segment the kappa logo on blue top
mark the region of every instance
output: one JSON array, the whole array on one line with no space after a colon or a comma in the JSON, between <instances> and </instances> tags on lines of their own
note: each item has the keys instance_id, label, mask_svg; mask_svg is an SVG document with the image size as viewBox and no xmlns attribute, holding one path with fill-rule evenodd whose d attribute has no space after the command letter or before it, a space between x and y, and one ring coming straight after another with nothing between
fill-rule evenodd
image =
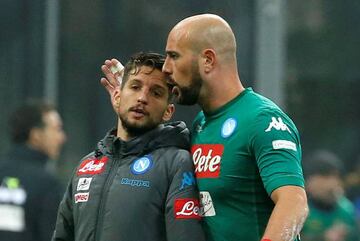
<instances>
[{"instance_id":1,"label":"kappa logo on blue top","mask_svg":"<svg viewBox=\"0 0 360 241\"><path fill-rule=\"evenodd\" d=\"M180 189L181 190L188 186L195 185L196 183L194 176L194 174L193 173L189 171L190 172L184 172L183 175L182 183Z\"/></svg>"},{"instance_id":2,"label":"kappa logo on blue top","mask_svg":"<svg viewBox=\"0 0 360 241\"><path fill-rule=\"evenodd\" d=\"M232 135L235 130L237 125L237 121L233 118L229 118L223 123L221 131L221 134L223 138L227 138Z\"/></svg>"},{"instance_id":3,"label":"kappa logo on blue top","mask_svg":"<svg viewBox=\"0 0 360 241\"><path fill-rule=\"evenodd\" d=\"M150 155L146 155L134 161L130 168L132 173L136 175L143 174L147 172L147 171L151 169L153 163L152 158Z\"/></svg>"}]
</instances>

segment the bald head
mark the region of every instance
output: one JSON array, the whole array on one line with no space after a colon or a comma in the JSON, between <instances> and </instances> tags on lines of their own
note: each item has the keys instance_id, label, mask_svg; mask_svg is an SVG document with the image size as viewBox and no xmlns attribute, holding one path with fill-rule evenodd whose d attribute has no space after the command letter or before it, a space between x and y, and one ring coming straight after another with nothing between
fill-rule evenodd
<instances>
[{"instance_id":1,"label":"bald head","mask_svg":"<svg viewBox=\"0 0 360 241\"><path fill-rule=\"evenodd\" d=\"M191 48L195 53L199 53L205 49L214 49L219 58L228 59L234 59L236 55L236 43L234 34L231 28L227 22L219 16L212 14L202 14L189 17L185 19L180 22L171 30L170 34L177 39L183 44Z\"/></svg>"}]
</instances>

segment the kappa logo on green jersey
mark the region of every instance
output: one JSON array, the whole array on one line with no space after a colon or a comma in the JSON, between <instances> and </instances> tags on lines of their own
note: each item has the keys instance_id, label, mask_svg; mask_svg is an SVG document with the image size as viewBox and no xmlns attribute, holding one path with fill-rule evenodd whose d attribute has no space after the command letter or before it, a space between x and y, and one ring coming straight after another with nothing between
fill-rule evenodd
<instances>
[{"instance_id":1,"label":"kappa logo on green jersey","mask_svg":"<svg viewBox=\"0 0 360 241\"><path fill-rule=\"evenodd\" d=\"M289 131L287 132L291 133L290 129L288 127L283 121L280 116L279 118L278 116L277 120L275 117L272 117L271 120L272 120L269 125L267 129L266 128L265 132L269 132L270 131L274 128L274 129L284 131Z\"/></svg>"}]
</instances>

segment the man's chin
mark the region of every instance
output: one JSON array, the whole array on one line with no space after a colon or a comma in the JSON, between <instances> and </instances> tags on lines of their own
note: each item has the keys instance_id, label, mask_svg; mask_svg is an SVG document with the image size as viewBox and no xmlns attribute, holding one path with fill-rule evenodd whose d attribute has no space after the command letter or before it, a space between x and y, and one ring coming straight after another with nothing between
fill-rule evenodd
<instances>
[{"instance_id":1,"label":"man's chin","mask_svg":"<svg viewBox=\"0 0 360 241\"><path fill-rule=\"evenodd\" d=\"M188 98L181 95L180 96L179 95L177 99L176 97L176 103L181 105L190 106L197 104L197 100L194 98Z\"/></svg>"},{"instance_id":2,"label":"man's chin","mask_svg":"<svg viewBox=\"0 0 360 241\"><path fill-rule=\"evenodd\" d=\"M138 136L143 134L155 128L157 126L152 125L148 125L136 123L125 123L127 124L123 125L124 129L131 135L134 136Z\"/></svg>"}]
</instances>

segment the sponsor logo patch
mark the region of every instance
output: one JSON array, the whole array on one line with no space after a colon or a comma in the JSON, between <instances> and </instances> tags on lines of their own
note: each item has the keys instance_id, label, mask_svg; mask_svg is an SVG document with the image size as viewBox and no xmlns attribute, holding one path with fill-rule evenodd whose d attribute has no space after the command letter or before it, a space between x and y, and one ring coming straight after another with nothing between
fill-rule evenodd
<instances>
[{"instance_id":1,"label":"sponsor logo patch","mask_svg":"<svg viewBox=\"0 0 360 241\"><path fill-rule=\"evenodd\" d=\"M146 156L140 158L134 161L132 165L131 166L131 172L136 175L143 174L147 172L152 166L152 158L150 155L146 155Z\"/></svg>"},{"instance_id":2,"label":"sponsor logo patch","mask_svg":"<svg viewBox=\"0 0 360 241\"><path fill-rule=\"evenodd\" d=\"M280 116L279 118L278 116L277 120L275 117L272 117L268 127L265 131L265 132L269 132L270 131L274 128L275 130L288 131L290 133L291 133L290 129L288 127L284 122L283 124L283 121Z\"/></svg>"},{"instance_id":3,"label":"sponsor logo patch","mask_svg":"<svg viewBox=\"0 0 360 241\"><path fill-rule=\"evenodd\" d=\"M200 216L205 217L215 216L216 214L212 199L210 193L206 191L200 191Z\"/></svg>"},{"instance_id":4,"label":"sponsor logo patch","mask_svg":"<svg viewBox=\"0 0 360 241\"><path fill-rule=\"evenodd\" d=\"M182 183L180 189L181 190L188 186L195 185L196 181L195 182L194 174L191 172L184 172L183 175Z\"/></svg>"},{"instance_id":5,"label":"sponsor logo patch","mask_svg":"<svg viewBox=\"0 0 360 241\"><path fill-rule=\"evenodd\" d=\"M284 140L276 140L272 142L273 148L276 149L288 149L292 150L297 151L297 148L295 143L290 141Z\"/></svg>"},{"instance_id":6,"label":"sponsor logo patch","mask_svg":"<svg viewBox=\"0 0 360 241\"><path fill-rule=\"evenodd\" d=\"M235 130L235 129L237 125L237 121L233 118L229 118L224 122L221 130L221 134L223 138L227 138L232 135Z\"/></svg>"},{"instance_id":7,"label":"sponsor logo patch","mask_svg":"<svg viewBox=\"0 0 360 241\"><path fill-rule=\"evenodd\" d=\"M127 185L139 187L148 187L146 188L150 187L150 182L148 181L133 179L126 178L122 178L121 180L121 184L123 185Z\"/></svg>"},{"instance_id":8,"label":"sponsor logo patch","mask_svg":"<svg viewBox=\"0 0 360 241\"><path fill-rule=\"evenodd\" d=\"M86 193L77 193L74 195L75 203L83 202L87 202L89 198L89 194L88 192Z\"/></svg>"},{"instance_id":9,"label":"sponsor logo patch","mask_svg":"<svg viewBox=\"0 0 360 241\"><path fill-rule=\"evenodd\" d=\"M78 177L79 175L92 174L92 175L101 173L104 171L106 162L108 161L108 157L105 156L100 159L96 159L92 158L86 160L82 162L77 172Z\"/></svg>"},{"instance_id":10,"label":"sponsor logo patch","mask_svg":"<svg viewBox=\"0 0 360 241\"><path fill-rule=\"evenodd\" d=\"M92 178L80 178L77 185L77 191L82 191L89 190L90 185L92 180Z\"/></svg>"},{"instance_id":11,"label":"sponsor logo patch","mask_svg":"<svg viewBox=\"0 0 360 241\"><path fill-rule=\"evenodd\" d=\"M191 149L192 154L195 167L195 174L197 178L215 178L219 177L221 164L221 159L224 150L224 146L220 144L200 144L196 145L193 145Z\"/></svg>"},{"instance_id":12,"label":"sponsor logo patch","mask_svg":"<svg viewBox=\"0 0 360 241\"><path fill-rule=\"evenodd\" d=\"M189 198L186 198L182 199L175 199L174 210L176 219L198 219L202 218L199 216L199 201L196 199Z\"/></svg>"}]
</instances>

